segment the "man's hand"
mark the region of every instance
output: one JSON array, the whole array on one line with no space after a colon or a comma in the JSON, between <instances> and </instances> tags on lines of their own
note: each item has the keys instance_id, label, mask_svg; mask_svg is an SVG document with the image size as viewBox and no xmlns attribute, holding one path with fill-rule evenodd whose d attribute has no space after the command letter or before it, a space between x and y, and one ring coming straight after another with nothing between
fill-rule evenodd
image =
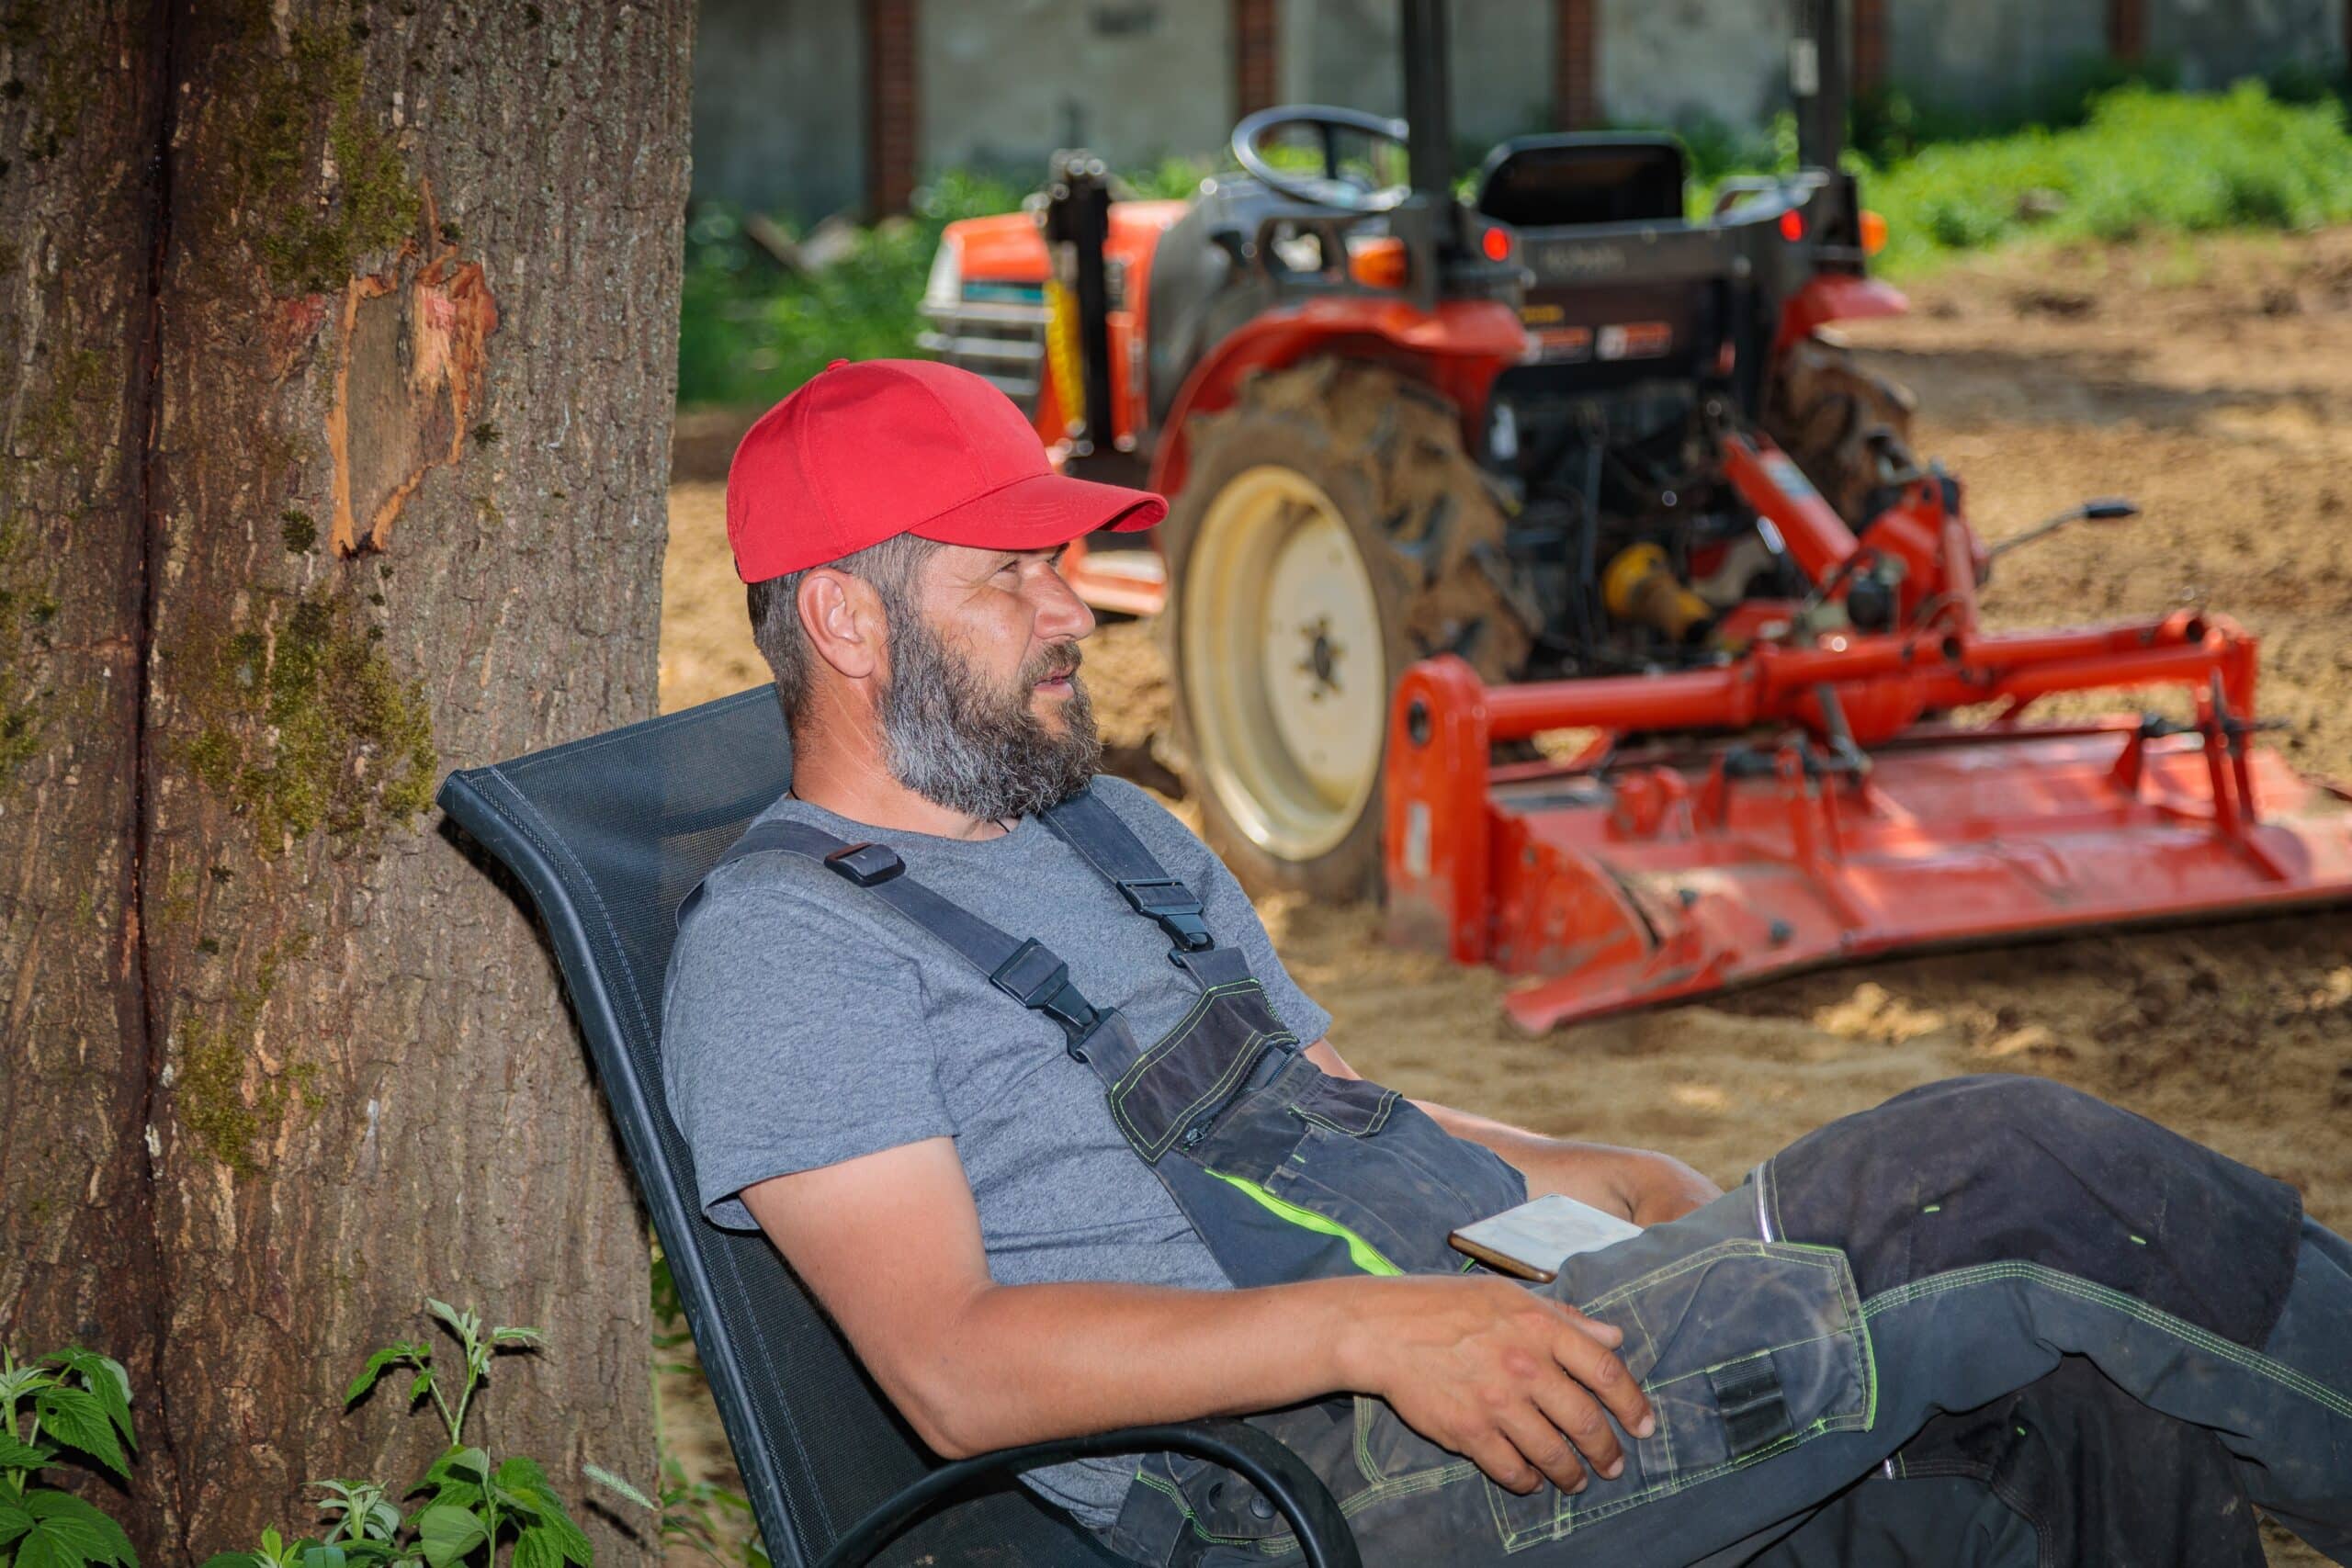
<instances>
[{"instance_id":1,"label":"man's hand","mask_svg":"<svg viewBox=\"0 0 2352 1568\"><path fill-rule=\"evenodd\" d=\"M1682 1161L1659 1152L1533 1138L1528 1142L1513 1145L1507 1156L1526 1176L1531 1198L1555 1190L1623 1215L1645 1227L1673 1221L1722 1195L1719 1187Z\"/></svg>"},{"instance_id":2,"label":"man's hand","mask_svg":"<svg viewBox=\"0 0 2352 1568\"><path fill-rule=\"evenodd\" d=\"M1675 1220L1721 1195L1721 1189L1684 1162L1662 1153L1547 1138L1507 1128L1440 1107L1425 1107L1456 1135L1471 1137L1495 1150L1524 1175L1531 1199L1555 1191L1646 1226Z\"/></svg>"},{"instance_id":3,"label":"man's hand","mask_svg":"<svg viewBox=\"0 0 2352 1568\"><path fill-rule=\"evenodd\" d=\"M1472 1461L1499 1485L1519 1494L1532 1493L1546 1479L1567 1492L1580 1491L1588 1483L1586 1466L1611 1480L1623 1472L1623 1447L1609 1416L1639 1438L1656 1430L1647 1399L1613 1351L1622 1341L1621 1331L1517 1285L1493 1279L1414 1277L1362 1281L1334 1353L1348 1387L1385 1399L1408 1425L1432 1441Z\"/></svg>"}]
</instances>

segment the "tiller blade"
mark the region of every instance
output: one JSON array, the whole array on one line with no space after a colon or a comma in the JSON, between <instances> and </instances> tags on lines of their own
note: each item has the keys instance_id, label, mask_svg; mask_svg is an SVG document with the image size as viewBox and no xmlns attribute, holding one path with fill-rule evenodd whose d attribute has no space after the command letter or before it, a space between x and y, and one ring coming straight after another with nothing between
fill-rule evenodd
<instances>
[{"instance_id":1,"label":"tiller blade","mask_svg":"<svg viewBox=\"0 0 2352 1568\"><path fill-rule=\"evenodd\" d=\"M2183 613L2154 623L2026 635L1853 637L1816 649L1757 649L1737 663L1695 672L1486 688L1462 660L1442 657L1409 670L1398 691L1386 773L1387 915L1396 939L1541 980L1510 996L1507 1010L1526 1030L1713 992L1804 968L1923 948L2033 939L2091 928L2352 900L2352 793L2306 778L2251 739L2255 642L2226 622ZM2023 724L2025 705L2053 692L2170 685L2194 694L2194 724L2131 717L2071 724ZM1577 762L1492 763L1493 743L1569 728L1600 729L1604 739ZM1920 722L1920 716L1987 703L2006 704L1985 728Z\"/></svg>"}]
</instances>

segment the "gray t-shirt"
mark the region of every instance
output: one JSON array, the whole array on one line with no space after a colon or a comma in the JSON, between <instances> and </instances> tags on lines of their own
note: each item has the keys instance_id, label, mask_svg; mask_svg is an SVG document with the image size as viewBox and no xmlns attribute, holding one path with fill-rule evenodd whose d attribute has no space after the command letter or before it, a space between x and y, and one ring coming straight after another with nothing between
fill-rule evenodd
<instances>
[{"instance_id":1,"label":"gray t-shirt","mask_svg":"<svg viewBox=\"0 0 2352 1568\"><path fill-rule=\"evenodd\" d=\"M1117 1132L1092 1069L1069 1057L1058 1025L1017 1005L958 956L874 897L797 855L768 853L717 870L680 932L666 980L662 1062L669 1106L693 1156L705 1214L725 1227L755 1228L736 1193L755 1182L942 1135L953 1139L974 1194L992 1277L1002 1284L1104 1280L1214 1290L1231 1285L1166 1190ZM868 828L789 797L761 814L810 824L850 841L887 841L916 880L1016 938L1034 937L1065 961L1078 987L1097 1009L1117 1008L1147 1043L1177 1024L1197 993L1167 956L1169 938L1034 818L998 838L974 842ZM1139 788L1105 776L1093 785L1168 871L1199 895L1213 936L1245 952L1277 1015L1305 1043L1321 1038L1330 1020L1286 975L1242 889L1204 844ZM1100 1529L1114 1518L1134 1466L1093 1460L1027 1476L1044 1495Z\"/></svg>"}]
</instances>

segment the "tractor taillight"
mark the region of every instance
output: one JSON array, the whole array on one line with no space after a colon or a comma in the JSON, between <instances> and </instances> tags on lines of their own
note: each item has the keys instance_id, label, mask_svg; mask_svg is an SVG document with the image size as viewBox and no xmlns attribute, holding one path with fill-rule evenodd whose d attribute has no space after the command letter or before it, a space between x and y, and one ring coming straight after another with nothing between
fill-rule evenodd
<instances>
[{"instance_id":1,"label":"tractor taillight","mask_svg":"<svg viewBox=\"0 0 2352 1568\"><path fill-rule=\"evenodd\" d=\"M1348 271L1355 281L1374 288L1402 289L1407 283L1408 259L1403 241L1392 236L1375 236L1361 241L1351 239L1348 247Z\"/></svg>"},{"instance_id":2,"label":"tractor taillight","mask_svg":"<svg viewBox=\"0 0 2352 1568\"><path fill-rule=\"evenodd\" d=\"M1509 261L1512 248L1511 237L1507 231L1497 228L1488 228L1483 231L1481 243L1484 254L1488 260L1498 263Z\"/></svg>"},{"instance_id":3,"label":"tractor taillight","mask_svg":"<svg viewBox=\"0 0 2352 1568\"><path fill-rule=\"evenodd\" d=\"M1883 249L1887 240L1888 231L1886 220L1881 213L1863 209L1859 215L1859 225L1861 246L1866 255L1874 255Z\"/></svg>"},{"instance_id":4,"label":"tractor taillight","mask_svg":"<svg viewBox=\"0 0 2352 1568\"><path fill-rule=\"evenodd\" d=\"M1805 231L1804 220L1801 210L1792 209L1782 213L1778 220L1779 231L1784 240L1792 243L1800 242L1804 238Z\"/></svg>"}]
</instances>

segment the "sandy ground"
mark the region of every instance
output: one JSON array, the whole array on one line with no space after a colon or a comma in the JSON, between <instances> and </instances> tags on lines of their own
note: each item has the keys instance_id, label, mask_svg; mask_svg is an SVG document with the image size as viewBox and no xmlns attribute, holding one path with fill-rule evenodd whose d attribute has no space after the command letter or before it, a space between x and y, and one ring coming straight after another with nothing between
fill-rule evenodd
<instances>
[{"instance_id":1,"label":"sandy ground","mask_svg":"<svg viewBox=\"0 0 2352 1568\"><path fill-rule=\"evenodd\" d=\"M1334 1041L1360 1071L1408 1091L1559 1134L1670 1149L1727 1184L1760 1157L1818 1124L1930 1079L1984 1069L2040 1073L2110 1098L2298 1185L2312 1213L2340 1228L2352 1224L2352 914L2307 915L1876 964L1777 983L1733 998L1525 1038L1502 1019L1498 976L1381 944L1375 911L1275 899L1261 908L1292 972L1335 1013ZM2144 509L2135 523L2077 528L2004 561L1983 603L1994 624L2027 627L2204 604L2233 615L2263 637L2262 713L2293 727L2270 739L2306 769L2352 778L2352 641L2343 624L2352 606L2352 229L2312 236L2180 240L2123 249L2016 253L1945 273L1914 289L1910 317L1858 327L1851 340L1920 396L1917 446L1962 476L1977 527L1995 539L2091 495L2129 494ZM664 708L697 702L763 679L727 555L720 487L684 484L673 491L662 647ZM1133 741L1164 722L1169 694L1144 627L1106 626L1087 671L1110 739ZM726 1462L683 1384L667 1401L682 1457L694 1466ZM2275 1537L2274 1562L2321 1561Z\"/></svg>"}]
</instances>

